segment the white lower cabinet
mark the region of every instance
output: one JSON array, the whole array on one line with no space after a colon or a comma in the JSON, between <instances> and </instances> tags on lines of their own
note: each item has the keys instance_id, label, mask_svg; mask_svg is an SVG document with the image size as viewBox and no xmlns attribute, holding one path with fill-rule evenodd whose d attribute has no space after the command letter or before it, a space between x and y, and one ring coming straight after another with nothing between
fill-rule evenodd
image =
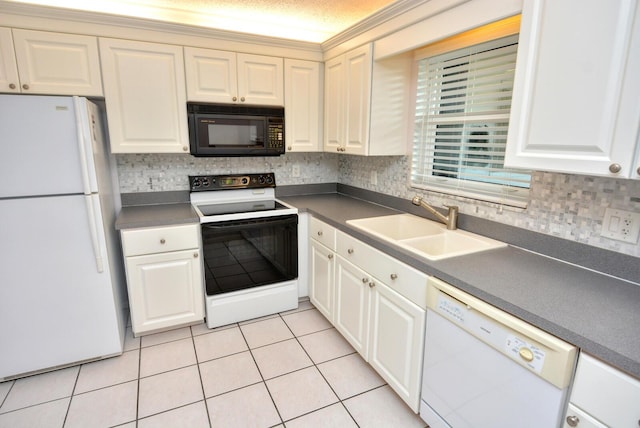
<instances>
[{"instance_id":1,"label":"white lower cabinet","mask_svg":"<svg viewBox=\"0 0 640 428\"><path fill-rule=\"evenodd\" d=\"M333 323L334 311L334 287L336 230L327 224L311 217L309 223L310 251L310 257L309 294L310 300L314 305L327 319Z\"/></svg>"},{"instance_id":2,"label":"white lower cabinet","mask_svg":"<svg viewBox=\"0 0 640 428\"><path fill-rule=\"evenodd\" d=\"M310 294L311 301L357 351L416 413L419 411L422 362L424 344L426 309L426 291L427 275L407 265L312 217L310 224L311 250L310 279L311 283ZM332 268L335 275L334 280L330 279Z\"/></svg>"},{"instance_id":3,"label":"white lower cabinet","mask_svg":"<svg viewBox=\"0 0 640 428\"><path fill-rule=\"evenodd\" d=\"M168 329L183 325L195 324L204 321L204 305L203 282L199 224L178 226L122 230L121 232L126 271L131 319L133 332L136 336Z\"/></svg>"},{"instance_id":4,"label":"white lower cabinet","mask_svg":"<svg viewBox=\"0 0 640 428\"><path fill-rule=\"evenodd\" d=\"M608 365L585 353L581 353L578 361L578 365L569 401L570 401L563 427L567 428L572 427L585 428L600 427L635 427L640 426L640 380L632 377Z\"/></svg>"},{"instance_id":5,"label":"white lower cabinet","mask_svg":"<svg viewBox=\"0 0 640 428\"><path fill-rule=\"evenodd\" d=\"M426 311L394 291L383 283L375 283L371 296L370 337L368 362L415 412L419 411L421 378L425 331Z\"/></svg>"},{"instance_id":6,"label":"white lower cabinet","mask_svg":"<svg viewBox=\"0 0 640 428\"><path fill-rule=\"evenodd\" d=\"M373 283L369 276L363 271L342 258L338 256L336 264L335 299L334 324L336 328L365 360L368 360L369 321L371 295L369 283Z\"/></svg>"}]
</instances>

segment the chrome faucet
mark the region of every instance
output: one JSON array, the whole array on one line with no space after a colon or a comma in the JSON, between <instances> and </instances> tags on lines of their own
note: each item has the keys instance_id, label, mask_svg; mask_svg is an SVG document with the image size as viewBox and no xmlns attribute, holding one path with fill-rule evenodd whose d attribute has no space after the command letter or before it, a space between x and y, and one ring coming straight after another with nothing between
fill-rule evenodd
<instances>
[{"instance_id":1,"label":"chrome faucet","mask_svg":"<svg viewBox=\"0 0 640 428\"><path fill-rule=\"evenodd\" d=\"M439 220L446 225L447 229L452 230L457 230L457 221L459 209L458 206L446 206L448 209L448 215L446 216L442 214L430 205L424 201L422 197L416 195L412 200L413 205L421 206L434 215Z\"/></svg>"}]
</instances>

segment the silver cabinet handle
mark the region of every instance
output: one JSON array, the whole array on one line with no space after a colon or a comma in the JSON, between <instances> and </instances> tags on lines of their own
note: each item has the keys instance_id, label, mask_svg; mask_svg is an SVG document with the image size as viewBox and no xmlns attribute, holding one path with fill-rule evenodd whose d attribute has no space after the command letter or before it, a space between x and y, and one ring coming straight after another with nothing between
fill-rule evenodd
<instances>
[{"instance_id":1,"label":"silver cabinet handle","mask_svg":"<svg viewBox=\"0 0 640 428\"><path fill-rule=\"evenodd\" d=\"M166 242L167 241L163 238L161 238L160 241L161 244L165 244Z\"/></svg>"},{"instance_id":2,"label":"silver cabinet handle","mask_svg":"<svg viewBox=\"0 0 640 428\"><path fill-rule=\"evenodd\" d=\"M570 415L572 416L567 416L566 420L567 424L571 427L577 427L580 421L578 417L574 415Z\"/></svg>"},{"instance_id":3,"label":"silver cabinet handle","mask_svg":"<svg viewBox=\"0 0 640 428\"><path fill-rule=\"evenodd\" d=\"M376 285L375 284L372 280L372 282L368 282L370 283L368 284L370 288L372 288Z\"/></svg>"},{"instance_id":4,"label":"silver cabinet handle","mask_svg":"<svg viewBox=\"0 0 640 428\"><path fill-rule=\"evenodd\" d=\"M640 174L640 166L639 166L636 171L639 176ZM640 419L639 421L639 427L640 425Z\"/></svg>"},{"instance_id":5,"label":"silver cabinet handle","mask_svg":"<svg viewBox=\"0 0 640 428\"><path fill-rule=\"evenodd\" d=\"M233 102L237 101L237 97L235 95L233 98L232 96L232 101L235 101Z\"/></svg>"},{"instance_id":6,"label":"silver cabinet handle","mask_svg":"<svg viewBox=\"0 0 640 428\"><path fill-rule=\"evenodd\" d=\"M322 231L318 231L317 234L319 236L323 236L323 232Z\"/></svg>"},{"instance_id":7,"label":"silver cabinet handle","mask_svg":"<svg viewBox=\"0 0 640 428\"><path fill-rule=\"evenodd\" d=\"M621 165L617 163L614 163L609 166L609 171L616 174L620 172L622 169Z\"/></svg>"},{"instance_id":8,"label":"silver cabinet handle","mask_svg":"<svg viewBox=\"0 0 640 428\"><path fill-rule=\"evenodd\" d=\"M328 257L328 259L331 259L329 260L333 259L333 254L329 254Z\"/></svg>"},{"instance_id":9,"label":"silver cabinet handle","mask_svg":"<svg viewBox=\"0 0 640 428\"><path fill-rule=\"evenodd\" d=\"M366 284L368 281L369 283L369 279L365 277L363 277L362 280L362 282Z\"/></svg>"},{"instance_id":10,"label":"silver cabinet handle","mask_svg":"<svg viewBox=\"0 0 640 428\"><path fill-rule=\"evenodd\" d=\"M349 253L347 254L352 254L354 253L354 249L350 248L349 248L347 252Z\"/></svg>"},{"instance_id":11,"label":"silver cabinet handle","mask_svg":"<svg viewBox=\"0 0 640 428\"><path fill-rule=\"evenodd\" d=\"M186 146L184 146L183 145L182 150L186 152L187 151L190 149Z\"/></svg>"},{"instance_id":12,"label":"silver cabinet handle","mask_svg":"<svg viewBox=\"0 0 640 428\"><path fill-rule=\"evenodd\" d=\"M394 273L393 272L390 276L391 281L392 280L396 280L398 277L398 275Z\"/></svg>"},{"instance_id":13,"label":"silver cabinet handle","mask_svg":"<svg viewBox=\"0 0 640 428\"><path fill-rule=\"evenodd\" d=\"M199 256L199 255L197 252L193 254L194 259L195 258L198 258Z\"/></svg>"},{"instance_id":14,"label":"silver cabinet handle","mask_svg":"<svg viewBox=\"0 0 640 428\"><path fill-rule=\"evenodd\" d=\"M28 90L29 89L29 85L27 84L23 84L22 87L24 90Z\"/></svg>"},{"instance_id":15,"label":"silver cabinet handle","mask_svg":"<svg viewBox=\"0 0 640 428\"><path fill-rule=\"evenodd\" d=\"M245 100L245 97L241 97L240 100L242 102L246 101Z\"/></svg>"},{"instance_id":16,"label":"silver cabinet handle","mask_svg":"<svg viewBox=\"0 0 640 428\"><path fill-rule=\"evenodd\" d=\"M9 88L13 90L14 89L16 89L16 85L14 83L10 83L12 84L9 84Z\"/></svg>"},{"instance_id":17,"label":"silver cabinet handle","mask_svg":"<svg viewBox=\"0 0 640 428\"><path fill-rule=\"evenodd\" d=\"M293 150L292 149L292 146L288 146L287 149L289 151Z\"/></svg>"}]
</instances>

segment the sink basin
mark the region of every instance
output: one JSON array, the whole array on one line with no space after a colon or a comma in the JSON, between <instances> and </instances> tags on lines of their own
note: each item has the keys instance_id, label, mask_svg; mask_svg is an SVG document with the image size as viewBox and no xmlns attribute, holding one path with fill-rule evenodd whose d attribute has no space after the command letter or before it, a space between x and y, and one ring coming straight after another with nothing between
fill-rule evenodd
<instances>
[{"instance_id":1,"label":"sink basin","mask_svg":"<svg viewBox=\"0 0 640 428\"><path fill-rule=\"evenodd\" d=\"M417 216L409 214L398 214L393 215L352 220L348 220L347 224L351 225L380 238L394 241L427 236L443 233L446 229L445 225Z\"/></svg>"},{"instance_id":2,"label":"sink basin","mask_svg":"<svg viewBox=\"0 0 640 428\"><path fill-rule=\"evenodd\" d=\"M502 247L506 246L507 244L477 235L462 231L450 231L446 230L442 234L402 240L398 242L399 245L408 249L431 260L435 260L478 252L490 249Z\"/></svg>"},{"instance_id":3,"label":"sink basin","mask_svg":"<svg viewBox=\"0 0 640 428\"><path fill-rule=\"evenodd\" d=\"M469 254L507 246L508 244L461 230L447 230L444 224L409 214L398 214L396 215L349 220L346 223L363 231L406 249L429 260L439 260L451 257Z\"/></svg>"}]
</instances>

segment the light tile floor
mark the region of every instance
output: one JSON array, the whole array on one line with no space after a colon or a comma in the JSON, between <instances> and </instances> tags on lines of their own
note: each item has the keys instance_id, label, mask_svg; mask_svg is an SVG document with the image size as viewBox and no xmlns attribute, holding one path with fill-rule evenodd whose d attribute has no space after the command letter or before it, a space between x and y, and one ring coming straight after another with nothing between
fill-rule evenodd
<instances>
[{"instance_id":1,"label":"light tile floor","mask_svg":"<svg viewBox=\"0 0 640 428\"><path fill-rule=\"evenodd\" d=\"M302 301L298 310L211 330L203 324L136 338L128 330L124 355L0 384L0 428L121 427L125 428L274 427L424 427L425 423L413 413L314 307L307 301Z\"/></svg>"}]
</instances>

